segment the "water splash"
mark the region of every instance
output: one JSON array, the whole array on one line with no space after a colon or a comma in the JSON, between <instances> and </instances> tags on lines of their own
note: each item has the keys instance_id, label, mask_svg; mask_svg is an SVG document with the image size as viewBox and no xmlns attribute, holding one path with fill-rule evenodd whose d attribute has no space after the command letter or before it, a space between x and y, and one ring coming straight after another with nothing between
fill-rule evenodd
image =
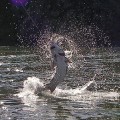
<instances>
[{"instance_id":1,"label":"water splash","mask_svg":"<svg viewBox=\"0 0 120 120\"><path fill-rule=\"evenodd\" d=\"M40 51L45 55L47 56L45 57L49 56L50 52L49 47L50 42L53 41L59 43L57 44L61 44L60 45L64 50L64 52L65 50L68 57L72 57L74 53L75 56L77 53L78 47L77 49L77 44L72 40L67 37L63 36L59 34L52 34L50 37L48 33L45 34L47 35L42 35L45 37L41 37L41 38L37 40L37 46L39 53Z\"/></svg>"},{"instance_id":2,"label":"water splash","mask_svg":"<svg viewBox=\"0 0 120 120\"><path fill-rule=\"evenodd\" d=\"M27 80L25 80L23 84L23 88L22 91L17 95L20 97L21 97L31 94L36 94L43 93L45 96L45 94L50 94L50 92L48 93L48 91L43 91L44 85L45 83L39 79L35 77L28 77ZM73 95L80 94L85 91L86 91L87 87L91 85L94 81L90 81L83 86L84 87L79 87L75 89L71 89L65 90L60 89L57 87L55 91L54 90L53 95L56 95L59 97L60 94L63 94L63 96L66 95ZM58 95L57 94L58 92Z\"/></svg>"},{"instance_id":3,"label":"water splash","mask_svg":"<svg viewBox=\"0 0 120 120\"><path fill-rule=\"evenodd\" d=\"M44 87L44 83L40 81L41 80L35 77L28 77L27 80L25 80L23 84L23 88L19 95L20 97L24 96L24 94L28 93L31 94L29 93L34 94L38 91Z\"/></svg>"},{"instance_id":4,"label":"water splash","mask_svg":"<svg viewBox=\"0 0 120 120\"><path fill-rule=\"evenodd\" d=\"M17 96L22 98L22 99L25 104L30 106L33 103L35 103L40 100L39 99L38 93L41 97L42 94L42 97L46 97L47 99L51 98L58 99L63 99L70 100L78 102L91 103L91 101L94 102L98 102L99 100L108 99L117 99L119 97L119 93L115 92L96 92L98 91L94 92L88 91L87 88L88 87L95 82L93 81L95 80L90 81L84 85L82 86L80 86L74 89L60 89L58 86L56 89L52 94L48 91L42 91L42 90L44 87L44 82L39 79L35 77L29 77L28 79L24 81L24 83L22 91L18 94L17 95Z\"/></svg>"},{"instance_id":5,"label":"water splash","mask_svg":"<svg viewBox=\"0 0 120 120\"><path fill-rule=\"evenodd\" d=\"M39 89L40 91L40 87L43 87L43 83L41 82L40 81L38 78L34 77L28 77L27 80L24 81L23 85L23 89L20 90L20 94L19 92L16 96L20 97L25 105L26 105L30 106L35 107L36 102L40 100L38 98L40 97L35 94L38 90Z\"/></svg>"}]
</instances>

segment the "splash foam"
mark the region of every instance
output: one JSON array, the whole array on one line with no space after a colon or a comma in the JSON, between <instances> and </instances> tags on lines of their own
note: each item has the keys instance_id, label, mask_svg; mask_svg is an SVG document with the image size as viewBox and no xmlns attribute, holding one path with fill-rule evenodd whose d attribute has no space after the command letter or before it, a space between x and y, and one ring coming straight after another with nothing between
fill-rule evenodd
<instances>
[{"instance_id":1,"label":"splash foam","mask_svg":"<svg viewBox=\"0 0 120 120\"><path fill-rule=\"evenodd\" d=\"M81 87L78 87L74 89L64 89L64 90L59 88L58 86L52 94L50 92L46 91L42 91L42 90L44 87L44 82L41 80L35 77L28 77L27 80L24 81L23 87L22 91L17 95L22 98L24 103L28 104L28 101L33 101L30 103L34 102L33 103L37 101L38 101L39 96L36 95L36 93L42 93L39 95L43 95L41 96L46 97L46 95L48 99L52 97L52 98L56 99L60 98L58 99L65 99L74 101L78 102L82 102L90 104L96 103L96 102L104 99L108 99L112 100L114 99L118 99L120 95L118 94L120 93L114 92L99 92L95 91L94 93L94 91L92 92L87 90L87 87L91 85L92 84L94 84L94 80L90 81Z\"/></svg>"}]
</instances>

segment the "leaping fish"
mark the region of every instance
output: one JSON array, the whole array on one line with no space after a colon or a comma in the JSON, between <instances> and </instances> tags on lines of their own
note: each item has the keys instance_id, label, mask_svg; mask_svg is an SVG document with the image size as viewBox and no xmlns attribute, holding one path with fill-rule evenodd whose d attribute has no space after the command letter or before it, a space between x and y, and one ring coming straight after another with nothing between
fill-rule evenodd
<instances>
[{"instance_id":1,"label":"leaping fish","mask_svg":"<svg viewBox=\"0 0 120 120\"><path fill-rule=\"evenodd\" d=\"M49 83L45 85L45 89L49 89L51 92L52 93L54 91L58 84L59 84L63 81L64 81L65 76L67 72L68 67L68 63L71 62L65 55L65 53L63 49L58 45L59 44L55 42L51 42L50 45L50 49L52 58L52 62L51 64L52 68L55 68L54 74L52 79L51 79L50 83Z\"/></svg>"}]
</instances>

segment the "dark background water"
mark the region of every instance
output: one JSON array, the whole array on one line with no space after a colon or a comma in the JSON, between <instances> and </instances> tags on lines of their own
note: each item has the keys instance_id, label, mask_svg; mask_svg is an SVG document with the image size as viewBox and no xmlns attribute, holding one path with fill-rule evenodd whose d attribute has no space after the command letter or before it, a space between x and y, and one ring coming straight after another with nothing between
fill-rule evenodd
<instances>
[{"instance_id":1,"label":"dark background water","mask_svg":"<svg viewBox=\"0 0 120 120\"><path fill-rule=\"evenodd\" d=\"M77 43L81 44L81 40L83 43L87 38L87 42L91 41L91 37L92 37L92 41L95 41L97 46L109 46L110 43L113 46L120 46L120 23L119 25L120 17L120 2L119 0L113 1L115 0L90 0L92 1L86 0L51 0L28 0L27 4L14 4L10 1L16 1L14 0L5 0L0 3L0 45L17 45L22 43L23 44L31 45L35 44L38 39L42 40L40 36L42 36L46 31L50 32L45 34L50 34L55 33L68 36L77 41ZM90 28L92 31L91 33L89 30ZM23 1L25 0L21 0L19 1Z\"/></svg>"}]
</instances>

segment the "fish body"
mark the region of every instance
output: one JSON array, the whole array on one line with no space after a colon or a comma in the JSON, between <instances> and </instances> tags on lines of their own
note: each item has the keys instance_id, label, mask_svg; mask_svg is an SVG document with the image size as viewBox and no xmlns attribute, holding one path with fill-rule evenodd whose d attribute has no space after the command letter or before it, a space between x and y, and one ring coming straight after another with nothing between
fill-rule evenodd
<instances>
[{"instance_id":1,"label":"fish body","mask_svg":"<svg viewBox=\"0 0 120 120\"><path fill-rule=\"evenodd\" d=\"M52 64L54 65L52 65L55 69L52 80L51 79L50 83L46 84L46 87L44 87L48 89L52 92L53 92L57 86L59 84L63 81L64 81L65 76L67 72L68 67L68 63L67 62L66 63L67 59L65 56L65 52L63 50L57 43L53 42L50 44L51 55L52 57Z\"/></svg>"}]
</instances>

